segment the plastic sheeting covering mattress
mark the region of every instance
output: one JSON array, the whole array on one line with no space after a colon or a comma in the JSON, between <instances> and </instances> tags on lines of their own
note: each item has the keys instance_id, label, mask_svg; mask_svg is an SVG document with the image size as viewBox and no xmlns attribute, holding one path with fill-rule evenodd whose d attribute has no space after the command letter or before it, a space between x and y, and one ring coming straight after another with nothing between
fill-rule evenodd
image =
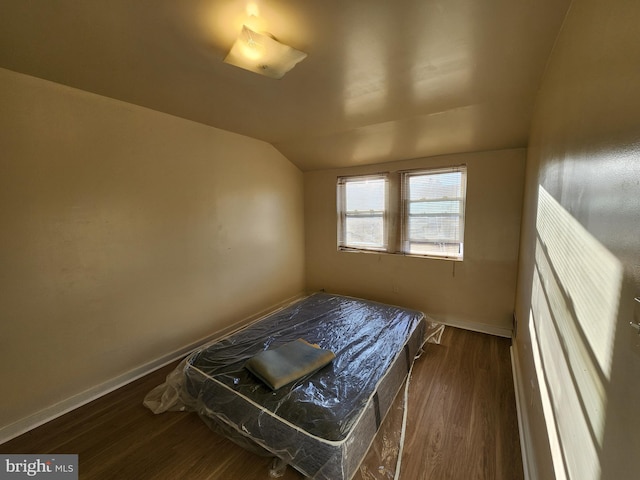
<instances>
[{"instance_id":1,"label":"plastic sheeting covering mattress","mask_svg":"<svg viewBox=\"0 0 640 480\"><path fill-rule=\"evenodd\" d=\"M153 410L154 399L163 394L163 401L172 396L174 405L163 407L160 411L169 409L196 410L210 426L246 448L270 452L308 477L335 480L350 479L357 470L390 406L433 326L428 324L423 313L390 305L318 292L266 317L248 327L198 350L189 356L179 369L180 377L173 375L181 385L171 385L169 376L162 392L151 392L145 402ZM262 351L275 348L299 338L334 352L337 358L319 370L273 392L245 368L246 361Z\"/></svg>"}]
</instances>

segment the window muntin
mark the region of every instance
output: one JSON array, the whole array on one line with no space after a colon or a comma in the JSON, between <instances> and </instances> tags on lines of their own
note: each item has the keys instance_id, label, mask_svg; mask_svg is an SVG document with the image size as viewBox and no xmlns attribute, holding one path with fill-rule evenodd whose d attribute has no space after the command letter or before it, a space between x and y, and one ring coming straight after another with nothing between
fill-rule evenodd
<instances>
[{"instance_id":1,"label":"window muntin","mask_svg":"<svg viewBox=\"0 0 640 480\"><path fill-rule=\"evenodd\" d=\"M338 243L339 247L370 250L387 250L387 193L388 187L386 175L377 174L373 175L354 177L342 177L338 179L338 200L340 225Z\"/></svg>"},{"instance_id":2,"label":"window muntin","mask_svg":"<svg viewBox=\"0 0 640 480\"><path fill-rule=\"evenodd\" d=\"M464 214L466 187L466 167L462 166L444 169L403 172L403 203L404 207L403 224L403 252L407 254L459 258L463 257Z\"/></svg>"}]
</instances>

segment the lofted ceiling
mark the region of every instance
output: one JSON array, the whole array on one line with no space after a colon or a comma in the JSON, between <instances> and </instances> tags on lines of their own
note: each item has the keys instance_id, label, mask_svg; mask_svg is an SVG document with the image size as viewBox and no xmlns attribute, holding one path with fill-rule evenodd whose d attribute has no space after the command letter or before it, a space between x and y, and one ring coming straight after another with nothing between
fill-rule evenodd
<instances>
[{"instance_id":1,"label":"lofted ceiling","mask_svg":"<svg viewBox=\"0 0 640 480\"><path fill-rule=\"evenodd\" d=\"M0 0L0 66L270 142L303 171L374 163L452 153L526 146L535 98L546 62L571 0L116 0ZM222 62L247 16L248 2L256 8L265 29L281 41L307 53L308 57L281 80L266 78Z\"/></svg>"}]
</instances>

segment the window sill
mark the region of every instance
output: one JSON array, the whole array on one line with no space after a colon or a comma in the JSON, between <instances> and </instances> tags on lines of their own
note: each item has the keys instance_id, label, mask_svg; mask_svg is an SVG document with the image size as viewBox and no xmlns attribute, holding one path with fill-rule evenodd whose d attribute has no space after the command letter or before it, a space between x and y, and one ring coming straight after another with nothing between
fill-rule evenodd
<instances>
[{"instance_id":1,"label":"window sill","mask_svg":"<svg viewBox=\"0 0 640 480\"><path fill-rule=\"evenodd\" d=\"M443 256L429 255L413 254L401 252L391 252L383 250L365 249L361 249L345 247L338 247L338 252L353 253L359 253L379 255L386 255L407 257L424 259L441 260L446 260L456 262L462 262L464 257Z\"/></svg>"}]
</instances>

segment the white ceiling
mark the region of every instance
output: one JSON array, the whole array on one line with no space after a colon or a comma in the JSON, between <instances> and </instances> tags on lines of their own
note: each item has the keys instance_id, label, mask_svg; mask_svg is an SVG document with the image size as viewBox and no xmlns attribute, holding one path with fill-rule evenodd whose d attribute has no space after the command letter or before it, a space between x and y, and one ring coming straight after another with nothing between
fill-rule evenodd
<instances>
[{"instance_id":1,"label":"white ceiling","mask_svg":"<svg viewBox=\"0 0 640 480\"><path fill-rule=\"evenodd\" d=\"M265 28L283 42L309 54L306 59L280 80L260 76L222 62L246 18L248 0L0 0L0 66L270 142L302 170L351 166L450 153L526 146L536 92L547 60L571 0L254 0Z\"/></svg>"}]
</instances>

